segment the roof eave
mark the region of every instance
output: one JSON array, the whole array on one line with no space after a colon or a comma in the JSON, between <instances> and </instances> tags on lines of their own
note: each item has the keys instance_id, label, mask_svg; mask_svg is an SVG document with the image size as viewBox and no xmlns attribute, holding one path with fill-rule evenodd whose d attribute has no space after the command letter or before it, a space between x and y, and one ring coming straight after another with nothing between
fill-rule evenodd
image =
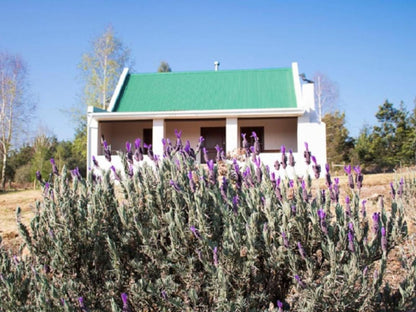
<instances>
[{"instance_id":1,"label":"roof eave","mask_svg":"<svg viewBox=\"0 0 416 312\"><path fill-rule=\"evenodd\" d=\"M125 120L148 119L197 119L220 118L228 118L232 117L237 118L253 118L276 117L297 117L302 116L306 111L302 108L274 108L270 109L248 109L240 110L242 109L214 110L209 110L171 111L161 111L139 112L93 112L89 113L91 117L97 120Z\"/></svg>"}]
</instances>

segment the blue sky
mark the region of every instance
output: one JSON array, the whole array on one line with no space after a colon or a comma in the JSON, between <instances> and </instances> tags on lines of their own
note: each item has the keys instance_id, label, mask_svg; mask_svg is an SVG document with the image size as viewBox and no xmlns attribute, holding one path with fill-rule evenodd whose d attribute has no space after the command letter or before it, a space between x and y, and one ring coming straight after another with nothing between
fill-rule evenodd
<instances>
[{"instance_id":1,"label":"blue sky","mask_svg":"<svg viewBox=\"0 0 416 312\"><path fill-rule=\"evenodd\" d=\"M118 36L131 50L136 72L155 72L162 60L168 61L173 71L212 70L214 60L221 61L220 69L238 69L282 67L289 67L293 61L298 62L300 71L311 77L317 72L322 72L337 84L340 92L339 109L346 112L347 126L352 136L357 136L364 124L373 124L378 107L387 99L398 107L401 100L409 110L413 109L416 96L416 36L416 1L321 1L301 0L215 1L117 1L113 0L53 1L18 1L0 0L0 51L19 54L28 62L31 94L38 105L36 117L31 124L34 134L40 126L47 129L61 140L73 138L75 126L65 111L78 104L82 88L78 67L82 54L89 51L91 41L102 33L108 25L112 24Z\"/></svg>"}]
</instances>

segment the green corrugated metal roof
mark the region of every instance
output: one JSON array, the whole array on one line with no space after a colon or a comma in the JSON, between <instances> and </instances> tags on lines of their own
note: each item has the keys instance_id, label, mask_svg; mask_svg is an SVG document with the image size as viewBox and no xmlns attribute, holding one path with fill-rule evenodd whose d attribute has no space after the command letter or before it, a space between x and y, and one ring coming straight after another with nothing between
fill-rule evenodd
<instances>
[{"instance_id":1,"label":"green corrugated metal roof","mask_svg":"<svg viewBox=\"0 0 416 312\"><path fill-rule=\"evenodd\" d=\"M118 112L140 112L163 111L240 109L275 108L296 108L296 101L292 71L291 67L275 69L245 70L190 72L155 73L147 74L131 74L127 76L113 111Z\"/></svg>"}]
</instances>

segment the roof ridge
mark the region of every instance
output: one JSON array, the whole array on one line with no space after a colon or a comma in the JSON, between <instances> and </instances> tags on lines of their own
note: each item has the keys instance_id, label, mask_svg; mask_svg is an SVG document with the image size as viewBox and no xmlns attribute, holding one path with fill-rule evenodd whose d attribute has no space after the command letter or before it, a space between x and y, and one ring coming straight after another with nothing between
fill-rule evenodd
<instances>
[{"instance_id":1,"label":"roof ridge","mask_svg":"<svg viewBox=\"0 0 416 312\"><path fill-rule=\"evenodd\" d=\"M231 73L236 72L255 72L276 71L282 71L293 70L289 67L280 67L278 68L270 68L248 69L236 69L220 70L216 71L212 70L187 71L167 72L160 72L136 73L138 72L133 73L129 73L129 75L158 75L163 74L163 75L184 74L203 74L207 73L211 74Z\"/></svg>"}]
</instances>

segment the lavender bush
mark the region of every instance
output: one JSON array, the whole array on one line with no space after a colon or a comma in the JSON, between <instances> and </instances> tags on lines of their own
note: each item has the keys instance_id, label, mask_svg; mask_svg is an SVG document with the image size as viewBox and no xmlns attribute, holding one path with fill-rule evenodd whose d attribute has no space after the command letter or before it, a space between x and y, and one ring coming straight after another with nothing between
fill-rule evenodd
<instances>
[{"instance_id":1,"label":"lavender bush","mask_svg":"<svg viewBox=\"0 0 416 312\"><path fill-rule=\"evenodd\" d=\"M359 167L346 167L346 173L351 176L347 198L340 198L339 180L332 178L327 167L325 189L319 189L309 175L291 180L281 173L295 164L291 151L275 164L280 174L272 173L261 161L255 147L247 149L246 161L242 163L232 159L227 161L219 148L216 164L212 159L202 166L196 160L196 155L204 151L202 138L196 150L181 142L181 133L177 132L176 145L164 139L165 153L160 157L151 153L151 146L147 146L150 163L143 160L144 151L139 139L135 143L135 152L129 143L125 154L121 154L124 170L102 170L94 158L95 166L84 180L77 170L57 172L54 166L49 182L38 176L43 186L44 200L37 204L37 212L28 229L19 222L20 231L25 243L22 247L27 252L14 257L1 248L0 311L255 311L376 311L415 307L415 262L408 262L409 272L398 293L393 293L385 282L385 271L388 252L405 237L404 202L395 198L388 212L381 201L376 215L367 216L365 202L360 200L359 191L364 182ZM319 178L321 169L311 151L307 150L305 156L311 171ZM416 189L416 185L403 182L402 193Z\"/></svg>"}]
</instances>

